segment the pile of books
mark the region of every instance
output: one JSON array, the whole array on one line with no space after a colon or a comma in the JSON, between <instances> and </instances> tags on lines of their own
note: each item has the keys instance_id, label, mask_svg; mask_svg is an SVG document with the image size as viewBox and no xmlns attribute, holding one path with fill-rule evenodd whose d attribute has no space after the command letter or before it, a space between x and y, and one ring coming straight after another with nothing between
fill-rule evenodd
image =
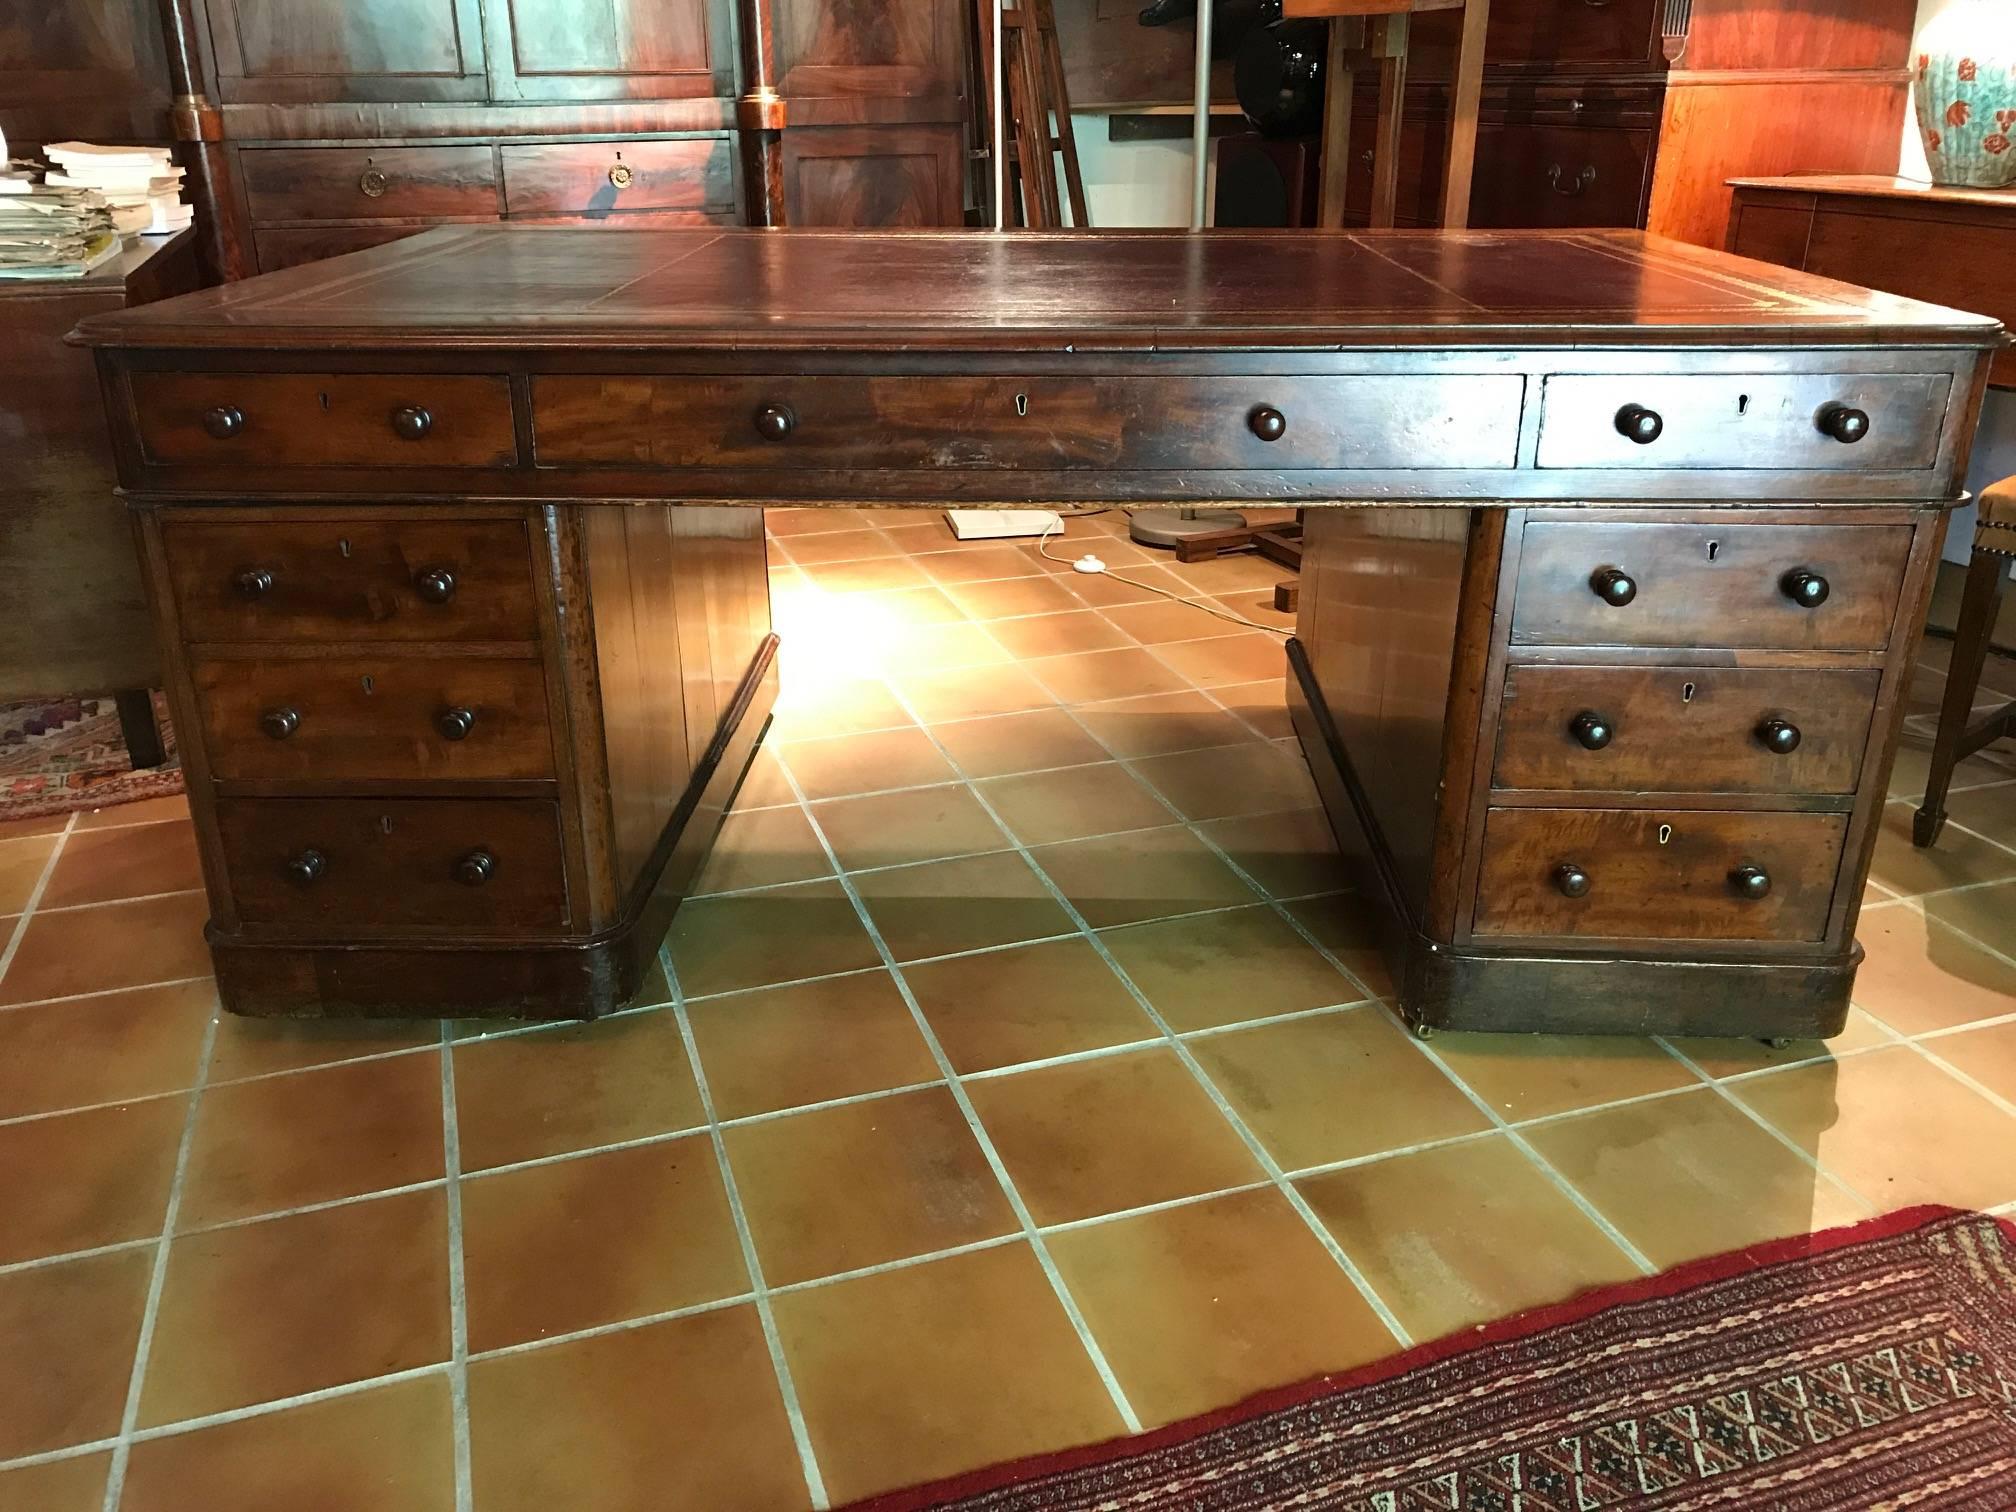
<instances>
[{"instance_id":1,"label":"pile of books","mask_svg":"<svg viewBox=\"0 0 2016 1512\"><path fill-rule=\"evenodd\" d=\"M93 191L36 183L36 165L10 161L0 171L0 280L79 277L119 254L123 242L114 225L112 211L102 196Z\"/></svg>"},{"instance_id":2,"label":"pile of books","mask_svg":"<svg viewBox=\"0 0 2016 1512\"><path fill-rule=\"evenodd\" d=\"M180 201L184 169L174 165L167 148L107 146L72 141L47 146L44 151L53 165L45 180L52 187L91 190L101 194L109 204L114 222L121 235L170 235L190 225L194 209Z\"/></svg>"}]
</instances>

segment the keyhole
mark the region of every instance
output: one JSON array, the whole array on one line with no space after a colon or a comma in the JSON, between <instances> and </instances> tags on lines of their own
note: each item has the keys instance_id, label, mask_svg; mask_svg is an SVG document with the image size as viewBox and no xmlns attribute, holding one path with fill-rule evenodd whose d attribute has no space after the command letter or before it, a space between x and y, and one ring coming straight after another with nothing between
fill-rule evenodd
<instances>
[{"instance_id":1,"label":"keyhole","mask_svg":"<svg viewBox=\"0 0 2016 1512\"><path fill-rule=\"evenodd\" d=\"M1673 836L1672 826L1668 824L1660 824L1657 833L1657 841L1660 846L1666 846L1671 840Z\"/></svg>"},{"instance_id":2,"label":"keyhole","mask_svg":"<svg viewBox=\"0 0 2016 1512\"><path fill-rule=\"evenodd\" d=\"M340 556L347 559L351 556L351 544L347 538L341 538L338 543Z\"/></svg>"},{"instance_id":3,"label":"keyhole","mask_svg":"<svg viewBox=\"0 0 2016 1512\"><path fill-rule=\"evenodd\" d=\"M1027 417L1029 402L1026 392L1018 392L1015 396L1014 403L1018 417Z\"/></svg>"},{"instance_id":4,"label":"keyhole","mask_svg":"<svg viewBox=\"0 0 2016 1512\"><path fill-rule=\"evenodd\" d=\"M393 831L392 817L388 814L380 817L379 826L382 834L389 836Z\"/></svg>"},{"instance_id":5,"label":"keyhole","mask_svg":"<svg viewBox=\"0 0 2016 1512\"><path fill-rule=\"evenodd\" d=\"M375 695L375 684L373 676L369 674L364 674L361 679L362 690L367 695Z\"/></svg>"},{"instance_id":6,"label":"keyhole","mask_svg":"<svg viewBox=\"0 0 2016 1512\"><path fill-rule=\"evenodd\" d=\"M321 407L326 413L330 408L330 400L327 392L322 392L317 395Z\"/></svg>"},{"instance_id":7,"label":"keyhole","mask_svg":"<svg viewBox=\"0 0 2016 1512\"><path fill-rule=\"evenodd\" d=\"M1717 559L1719 552L1719 541L1711 540L1707 542L1706 549L1707 558L1710 563L1714 563Z\"/></svg>"},{"instance_id":8,"label":"keyhole","mask_svg":"<svg viewBox=\"0 0 2016 1512\"><path fill-rule=\"evenodd\" d=\"M1696 684L1690 681L1683 684L1682 697L1683 704L1692 704L1696 691Z\"/></svg>"},{"instance_id":9,"label":"keyhole","mask_svg":"<svg viewBox=\"0 0 2016 1512\"><path fill-rule=\"evenodd\" d=\"M1739 417L1746 416L1751 401L1750 396L1746 394L1739 395L1738 408Z\"/></svg>"}]
</instances>

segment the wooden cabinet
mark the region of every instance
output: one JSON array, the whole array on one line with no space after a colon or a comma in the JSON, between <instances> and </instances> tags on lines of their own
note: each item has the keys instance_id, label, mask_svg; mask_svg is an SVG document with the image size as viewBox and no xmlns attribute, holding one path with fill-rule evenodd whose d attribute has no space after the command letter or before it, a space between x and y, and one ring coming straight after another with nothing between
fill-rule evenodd
<instances>
[{"instance_id":1,"label":"wooden cabinet","mask_svg":"<svg viewBox=\"0 0 2016 1512\"><path fill-rule=\"evenodd\" d=\"M345 5L324 0L207 0L208 36L214 58L217 96L221 103L430 102L481 100L487 91L479 0L363 0Z\"/></svg>"},{"instance_id":2,"label":"wooden cabinet","mask_svg":"<svg viewBox=\"0 0 2016 1512\"><path fill-rule=\"evenodd\" d=\"M572 100L725 96L732 91L732 19L725 4L710 0L494 0L485 9L493 91L497 99Z\"/></svg>"}]
</instances>

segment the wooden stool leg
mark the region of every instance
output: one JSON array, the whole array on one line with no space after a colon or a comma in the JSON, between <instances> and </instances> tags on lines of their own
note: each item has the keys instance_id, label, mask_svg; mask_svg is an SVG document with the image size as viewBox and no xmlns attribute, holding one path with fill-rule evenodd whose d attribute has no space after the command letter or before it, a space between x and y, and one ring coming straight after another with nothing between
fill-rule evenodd
<instances>
[{"instance_id":1,"label":"wooden stool leg","mask_svg":"<svg viewBox=\"0 0 2016 1512\"><path fill-rule=\"evenodd\" d=\"M1403 114L1410 18L1402 13L1381 17L1379 104L1370 223L1374 227L1392 227L1396 224L1400 142Z\"/></svg>"},{"instance_id":2,"label":"wooden stool leg","mask_svg":"<svg viewBox=\"0 0 2016 1512\"><path fill-rule=\"evenodd\" d=\"M135 771L159 767L165 762L166 756L149 689L122 690L114 695L123 737L132 767Z\"/></svg>"},{"instance_id":3,"label":"wooden stool leg","mask_svg":"<svg viewBox=\"0 0 2016 1512\"><path fill-rule=\"evenodd\" d=\"M1913 840L1919 848L1934 844L1946 820L1945 802L1965 734L2003 593L2005 559L1997 554L1976 550L1972 555L1963 594L1924 797L1913 823Z\"/></svg>"},{"instance_id":4,"label":"wooden stool leg","mask_svg":"<svg viewBox=\"0 0 2016 1512\"><path fill-rule=\"evenodd\" d=\"M1467 0L1456 62L1456 74L1448 134L1442 226L1451 230L1467 228L1471 195L1490 0Z\"/></svg>"},{"instance_id":5,"label":"wooden stool leg","mask_svg":"<svg viewBox=\"0 0 2016 1512\"><path fill-rule=\"evenodd\" d=\"M1351 51L1364 45L1365 24L1362 18L1337 17L1327 22L1326 88L1321 146L1317 227L1336 230L1344 226L1350 156L1353 102L1355 79L1350 63Z\"/></svg>"}]
</instances>

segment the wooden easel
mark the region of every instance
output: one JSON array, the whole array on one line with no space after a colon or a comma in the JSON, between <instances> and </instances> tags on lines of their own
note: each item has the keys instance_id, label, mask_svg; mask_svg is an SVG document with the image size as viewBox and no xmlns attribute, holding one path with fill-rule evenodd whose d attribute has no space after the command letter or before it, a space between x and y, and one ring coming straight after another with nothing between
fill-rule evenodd
<instances>
[{"instance_id":1,"label":"wooden easel","mask_svg":"<svg viewBox=\"0 0 2016 1512\"><path fill-rule=\"evenodd\" d=\"M997 120L987 135L990 148L1007 141L1007 173L1003 176L1008 209L1003 224L1036 228L1064 226L1057 167L1061 159L1064 191L1075 227L1089 226L1090 220L1073 126L1052 0L1020 0L1002 9L1004 123ZM984 100L993 98L992 0L975 0ZM991 113L983 104L983 117Z\"/></svg>"},{"instance_id":2,"label":"wooden easel","mask_svg":"<svg viewBox=\"0 0 2016 1512\"><path fill-rule=\"evenodd\" d=\"M1380 77L1370 225L1390 228L1396 221L1400 136L1411 15L1419 12L1462 9L1463 21L1453 79L1442 215L1445 230L1467 227L1490 0L1284 0L1284 17L1329 20L1318 226L1333 229L1343 226L1356 70L1376 68Z\"/></svg>"}]
</instances>

